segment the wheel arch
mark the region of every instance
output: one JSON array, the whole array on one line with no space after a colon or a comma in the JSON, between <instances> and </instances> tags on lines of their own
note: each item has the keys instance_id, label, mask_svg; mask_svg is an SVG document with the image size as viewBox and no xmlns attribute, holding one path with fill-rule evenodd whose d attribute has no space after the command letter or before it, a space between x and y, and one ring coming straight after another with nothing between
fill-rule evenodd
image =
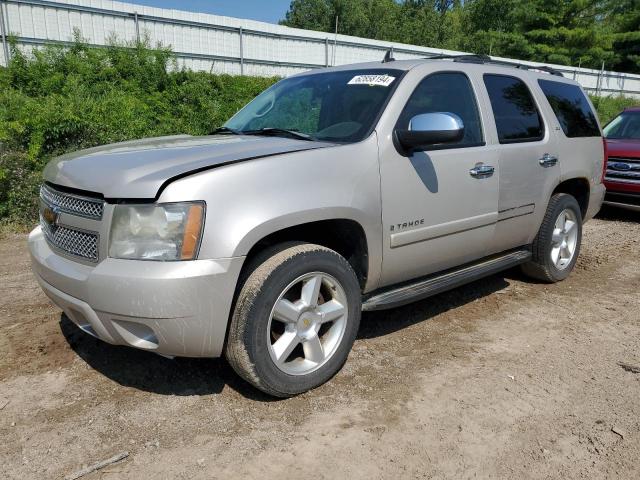
<instances>
[{"instance_id":1,"label":"wheel arch","mask_svg":"<svg viewBox=\"0 0 640 480\"><path fill-rule=\"evenodd\" d=\"M243 269L252 264L251 260L265 250L277 244L296 241L321 245L336 251L348 261L356 273L363 292L370 281L370 275L376 271L375 266L371 266L370 250L372 242L367 237L366 231L361 222L346 215L341 215L333 217L326 217L308 212L307 214L275 219L257 227L247 234L238 246L238 254L246 257Z\"/></svg>"},{"instance_id":2,"label":"wheel arch","mask_svg":"<svg viewBox=\"0 0 640 480\"><path fill-rule=\"evenodd\" d=\"M557 185L552 192L552 196L559 193L563 193L571 195L576 199L580 207L582 218L583 220L585 218L588 210L591 191L590 183L588 179L581 177L576 177L564 180Z\"/></svg>"}]
</instances>

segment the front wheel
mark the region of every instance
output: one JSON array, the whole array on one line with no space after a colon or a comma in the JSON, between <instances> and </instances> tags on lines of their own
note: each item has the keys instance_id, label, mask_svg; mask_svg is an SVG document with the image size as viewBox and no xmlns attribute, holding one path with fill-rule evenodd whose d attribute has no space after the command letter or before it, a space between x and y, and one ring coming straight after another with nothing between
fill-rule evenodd
<instances>
[{"instance_id":1,"label":"front wheel","mask_svg":"<svg viewBox=\"0 0 640 480\"><path fill-rule=\"evenodd\" d=\"M582 232L582 217L580 208L575 198L567 194L557 194L551 197L543 222L532 246L532 260L522 266L523 272L536 279L551 283L563 280L568 276L574 267L580 251Z\"/></svg>"},{"instance_id":2,"label":"front wheel","mask_svg":"<svg viewBox=\"0 0 640 480\"><path fill-rule=\"evenodd\" d=\"M309 244L284 245L264 254L249 267L249 271L236 300L236 306L231 320L226 349L226 358L239 375L259 389L273 396L284 397L295 395L316 387L330 379L344 364L354 342L359 325L361 309L361 293L357 277L348 262L336 252L321 246Z\"/></svg>"}]
</instances>

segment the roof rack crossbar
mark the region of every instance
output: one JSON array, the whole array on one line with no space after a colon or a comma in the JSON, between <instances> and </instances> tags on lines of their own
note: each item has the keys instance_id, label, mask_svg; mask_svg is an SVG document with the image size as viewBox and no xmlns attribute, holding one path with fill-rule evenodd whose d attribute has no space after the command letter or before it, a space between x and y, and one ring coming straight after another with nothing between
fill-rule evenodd
<instances>
[{"instance_id":1,"label":"roof rack crossbar","mask_svg":"<svg viewBox=\"0 0 640 480\"><path fill-rule=\"evenodd\" d=\"M491 64L503 66L507 66L525 70L537 70L545 72L555 76L563 77L562 73L552 67L546 66L536 66L502 60L493 60L490 56L482 54L438 54L424 58L429 59L450 59L456 62L484 64Z\"/></svg>"}]
</instances>

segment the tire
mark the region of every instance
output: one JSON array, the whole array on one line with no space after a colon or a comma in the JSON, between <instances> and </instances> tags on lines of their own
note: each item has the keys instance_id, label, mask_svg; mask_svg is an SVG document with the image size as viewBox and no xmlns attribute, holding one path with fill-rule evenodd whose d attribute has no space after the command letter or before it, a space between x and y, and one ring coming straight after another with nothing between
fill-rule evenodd
<instances>
[{"instance_id":1,"label":"tire","mask_svg":"<svg viewBox=\"0 0 640 480\"><path fill-rule=\"evenodd\" d=\"M580 208L575 198L567 194L556 194L551 197L541 226L532 246L532 260L522 265L522 271L527 275L535 279L550 283L554 283L566 279L575 266L580 250L582 234L582 216ZM565 215L565 220L573 223L572 227L565 223L566 228L557 228L562 225L561 215ZM567 251L562 246L562 240L567 244Z\"/></svg>"},{"instance_id":2,"label":"tire","mask_svg":"<svg viewBox=\"0 0 640 480\"><path fill-rule=\"evenodd\" d=\"M237 296L228 334L225 355L232 368L245 380L263 392L276 397L289 397L312 389L331 379L344 364L355 340L359 325L361 312L361 291L356 275L348 262L335 251L314 244L284 244L276 247L259 256L249 265ZM313 308L314 294L317 307Z\"/></svg>"}]
</instances>

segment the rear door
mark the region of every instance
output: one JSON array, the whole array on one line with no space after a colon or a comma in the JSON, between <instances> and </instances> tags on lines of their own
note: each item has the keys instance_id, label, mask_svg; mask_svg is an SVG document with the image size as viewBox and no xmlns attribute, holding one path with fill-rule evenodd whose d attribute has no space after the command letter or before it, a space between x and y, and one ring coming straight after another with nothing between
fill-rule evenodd
<instances>
[{"instance_id":1,"label":"rear door","mask_svg":"<svg viewBox=\"0 0 640 480\"><path fill-rule=\"evenodd\" d=\"M560 175L559 156L556 134L544 121L540 104L541 100L522 78L502 73L484 73L483 80L493 116L492 128L495 128L496 137L499 147L500 184L499 188L498 217L495 232L495 237L491 247L492 253L498 252L530 243L535 235L547 205L549 192L557 182Z\"/></svg>"},{"instance_id":2,"label":"rear door","mask_svg":"<svg viewBox=\"0 0 640 480\"><path fill-rule=\"evenodd\" d=\"M601 183L604 157L604 150L600 126L592 106L581 88L576 84L552 77L548 79L538 79L537 83L553 111L551 117L556 129L559 140L558 150L562 175L563 179L568 178L582 178L588 181L593 185Z\"/></svg>"}]
</instances>

